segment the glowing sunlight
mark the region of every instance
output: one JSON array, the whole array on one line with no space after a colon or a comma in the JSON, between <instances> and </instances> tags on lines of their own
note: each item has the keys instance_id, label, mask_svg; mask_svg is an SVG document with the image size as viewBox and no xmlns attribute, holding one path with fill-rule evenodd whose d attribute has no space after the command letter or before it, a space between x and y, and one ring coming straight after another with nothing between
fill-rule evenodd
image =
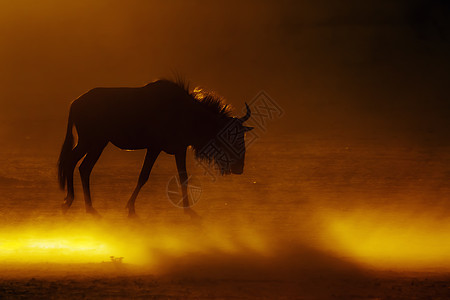
<instances>
[{"instance_id":1,"label":"glowing sunlight","mask_svg":"<svg viewBox=\"0 0 450 300\"><path fill-rule=\"evenodd\" d=\"M366 209L362 210L343 213L330 213L327 217L327 229L332 243L328 242L328 247L332 246L340 255L347 256L364 265L381 269L389 269L421 271L433 270L446 271L450 270L450 241L449 237L450 223L427 214L414 218L409 214L400 211L388 214L385 212Z\"/></svg>"}]
</instances>

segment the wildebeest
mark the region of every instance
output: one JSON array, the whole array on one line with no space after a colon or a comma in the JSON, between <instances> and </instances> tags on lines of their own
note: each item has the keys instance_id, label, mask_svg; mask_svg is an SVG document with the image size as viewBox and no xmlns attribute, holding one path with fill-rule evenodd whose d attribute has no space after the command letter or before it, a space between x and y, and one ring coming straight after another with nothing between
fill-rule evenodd
<instances>
[{"instance_id":1,"label":"wildebeest","mask_svg":"<svg viewBox=\"0 0 450 300\"><path fill-rule=\"evenodd\" d=\"M153 165L161 151L174 155L180 181L185 212L189 213L188 186L188 178L186 170L186 152L188 147L192 146L196 159L214 163L222 174L243 174L245 152L244 133L253 128L242 125L251 115L248 105L246 115L240 118L231 117L231 110L219 96L199 89L189 90L189 86L182 81L158 80L142 87L132 88L94 88L72 102L68 119L67 131L58 162L58 171L59 183L63 190L67 184L67 196L62 206L64 212L70 207L74 199L73 173L78 161L84 158L79 168L84 194L87 213L98 214L92 206L89 181L91 172L106 145L110 142L119 148L128 150L147 149L145 158L136 187L127 204L129 217L135 216L135 201L141 188L147 181ZM74 148L73 125L78 133L78 143Z\"/></svg>"}]
</instances>

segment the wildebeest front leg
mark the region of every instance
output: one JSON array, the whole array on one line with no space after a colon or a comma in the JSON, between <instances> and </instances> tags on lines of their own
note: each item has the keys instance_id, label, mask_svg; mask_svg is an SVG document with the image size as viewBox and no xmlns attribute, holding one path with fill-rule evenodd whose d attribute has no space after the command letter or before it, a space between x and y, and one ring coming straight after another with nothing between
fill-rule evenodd
<instances>
[{"instance_id":1,"label":"wildebeest front leg","mask_svg":"<svg viewBox=\"0 0 450 300\"><path fill-rule=\"evenodd\" d=\"M91 172L95 164L99 158L106 144L93 148L92 148L87 152L86 156L80 166L79 169L81 179L84 193L85 201L86 212L95 215L99 215L97 211L92 207L92 204L90 190L90 185L89 181Z\"/></svg>"},{"instance_id":2,"label":"wildebeest front leg","mask_svg":"<svg viewBox=\"0 0 450 300\"><path fill-rule=\"evenodd\" d=\"M188 177L186 169L186 149L175 154L176 163L180 182L181 184L182 196L182 200L183 206L185 209L189 208L188 191Z\"/></svg>"},{"instance_id":3,"label":"wildebeest front leg","mask_svg":"<svg viewBox=\"0 0 450 300\"><path fill-rule=\"evenodd\" d=\"M188 196L188 175L186 169L186 147L185 149L175 154L176 163L178 171L180 183L181 183L182 196L182 200L184 209L184 212L194 218L198 218L198 215L190 208Z\"/></svg>"},{"instance_id":4,"label":"wildebeest front leg","mask_svg":"<svg viewBox=\"0 0 450 300\"><path fill-rule=\"evenodd\" d=\"M128 208L128 217L135 217L135 201L141 188L147 181L149 177L152 168L160 152L161 151L157 151L148 149L146 155L141 172L140 173L137 185L133 193L128 202L126 207Z\"/></svg>"}]
</instances>

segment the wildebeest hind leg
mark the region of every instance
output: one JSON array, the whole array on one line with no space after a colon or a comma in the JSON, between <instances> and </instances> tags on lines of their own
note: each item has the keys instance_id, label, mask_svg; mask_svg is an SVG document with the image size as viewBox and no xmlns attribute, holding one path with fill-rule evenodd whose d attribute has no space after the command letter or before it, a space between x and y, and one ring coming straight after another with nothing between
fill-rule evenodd
<instances>
[{"instance_id":1,"label":"wildebeest hind leg","mask_svg":"<svg viewBox=\"0 0 450 300\"><path fill-rule=\"evenodd\" d=\"M128 213L128 217L132 218L136 216L135 211L135 201L141 188L147 181L149 177L152 168L160 152L160 151L153 150L147 149L147 151L141 172L140 173L137 185L132 195L127 203Z\"/></svg>"},{"instance_id":2,"label":"wildebeest hind leg","mask_svg":"<svg viewBox=\"0 0 450 300\"><path fill-rule=\"evenodd\" d=\"M87 153L84 159L79 168L80 175L82 183L84 194L86 210L87 213L99 216L98 212L92 207L92 204L90 190L90 185L89 181L91 172L95 164L98 160L102 152L106 145L106 143L90 148Z\"/></svg>"},{"instance_id":3,"label":"wildebeest hind leg","mask_svg":"<svg viewBox=\"0 0 450 300\"><path fill-rule=\"evenodd\" d=\"M67 179L67 195L62 206L62 210L64 214L72 204L74 199L73 173L76 165L81 158L86 154L86 148L79 144L71 151L70 156L68 163L66 167L67 168L66 172L67 176L66 181Z\"/></svg>"}]
</instances>

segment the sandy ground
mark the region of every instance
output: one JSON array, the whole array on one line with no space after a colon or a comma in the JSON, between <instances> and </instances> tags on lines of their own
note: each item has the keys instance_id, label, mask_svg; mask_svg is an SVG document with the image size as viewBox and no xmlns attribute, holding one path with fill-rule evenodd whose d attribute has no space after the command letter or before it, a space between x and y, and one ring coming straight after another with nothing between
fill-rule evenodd
<instances>
[{"instance_id":1,"label":"sandy ground","mask_svg":"<svg viewBox=\"0 0 450 300\"><path fill-rule=\"evenodd\" d=\"M307 140L295 137L282 140L261 140L249 147L245 175L211 179L189 156L189 171L198 178L202 191L201 198L194 208L202 218L201 224L195 224L168 201L166 187L176 173L174 160L167 154L158 159L149 181L140 194L136 206L139 219L132 222L126 219L125 204L136 182L143 156L143 152L127 153L109 147L94 170L92 181L93 204L104 217L100 220L90 220L85 216L79 179L76 173L76 200L67 215L61 216L60 205L65 195L57 189L55 166L60 144L37 150L28 145L20 145L0 157L0 299L222 299L450 299L450 257L448 205L450 153L448 147L403 144L389 145L376 141ZM110 262L109 256L124 257L123 262ZM440 266L447 271L435 272Z\"/></svg>"},{"instance_id":2,"label":"sandy ground","mask_svg":"<svg viewBox=\"0 0 450 300\"><path fill-rule=\"evenodd\" d=\"M337 278L331 278L325 274L304 274L304 278L278 279L240 279L208 277L204 278L190 278L186 276L172 276L99 274L93 274L86 275L71 275L20 277L5 279L0 279L0 299L150 299L298 299L450 299L450 275L424 274L392 274L374 273L357 276L350 276L343 274Z\"/></svg>"}]
</instances>

